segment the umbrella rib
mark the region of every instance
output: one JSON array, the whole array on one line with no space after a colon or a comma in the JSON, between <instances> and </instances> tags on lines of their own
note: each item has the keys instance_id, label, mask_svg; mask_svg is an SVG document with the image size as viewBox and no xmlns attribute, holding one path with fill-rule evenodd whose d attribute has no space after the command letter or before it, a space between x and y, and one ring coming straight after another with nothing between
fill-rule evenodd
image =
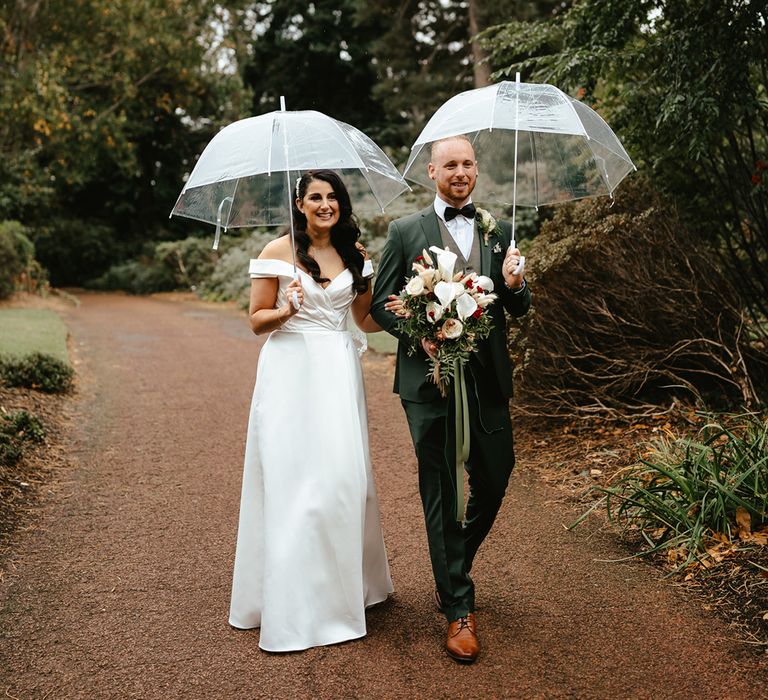
<instances>
[{"instance_id":1,"label":"umbrella rib","mask_svg":"<svg viewBox=\"0 0 768 700\"><path fill-rule=\"evenodd\" d=\"M600 145L617 157L635 167L631 159L616 136L611 128L598 112L594 110L591 110L595 117L600 120L605 127L615 138L623 152L618 152L613 148L599 140ZM583 126L583 123L572 103L571 104L572 98L568 98L567 101L569 106L576 116L579 124ZM589 142L595 139L586 134L586 128L584 134ZM589 109L587 105L583 105ZM575 99L573 102L577 102Z\"/></svg>"},{"instance_id":2,"label":"umbrella rib","mask_svg":"<svg viewBox=\"0 0 768 700\"><path fill-rule=\"evenodd\" d=\"M495 115L496 103L498 99L499 88L497 86L494 97L492 101L492 108L489 126L489 132L490 130L492 133L494 121ZM499 86L502 84L503 83L499 83ZM519 95L518 98L519 100ZM516 127L517 129L517 124Z\"/></svg>"},{"instance_id":3,"label":"umbrella rib","mask_svg":"<svg viewBox=\"0 0 768 700\"><path fill-rule=\"evenodd\" d=\"M538 208L539 204L538 179L539 178L538 171L538 163L536 145L533 131L528 131L531 146L532 160L534 167L534 193L535 207Z\"/></svg>"},{"instance_id":4,"label":"umbrella rib","mask_svg":"<svg viewBox=\"0 0 768 700\"><path fill-rule=\"evenodd\" d=\"M570 109L575 117L577 122L582 130L582 135L586 137L588 141L590 138L578 113L572 103L570 98L562 92L564 98L567 105Z\"/></svg>"},{"instance_id":5,"label":"umbrella rib","mask_svg":"<svg viewBox=\"0 0 768 700\"><path fill-rule=\"evenodd\" d=\"M278 117L276 113L273 117L272 127L270 131L268 150L267 173L268 177L271 177L272 165L272 152L273 138L275 126Z\"/></svg>"},{"instance_id":6,"label":"umbrella rib","mask_svg":"<svg viewBox=\"0 0 768 700\"><path fill-rule=\"evenodd\" d=\"M349 144L349 140L346 134L335 119L331 118L331 120L334 126L341 134L344 140L347 145ZM362 166L367 172L368 166L364 163L362 159L354 148L351 148L352 152L359 162L360 164L358 168Z\"/></svg>"}]
</instances>

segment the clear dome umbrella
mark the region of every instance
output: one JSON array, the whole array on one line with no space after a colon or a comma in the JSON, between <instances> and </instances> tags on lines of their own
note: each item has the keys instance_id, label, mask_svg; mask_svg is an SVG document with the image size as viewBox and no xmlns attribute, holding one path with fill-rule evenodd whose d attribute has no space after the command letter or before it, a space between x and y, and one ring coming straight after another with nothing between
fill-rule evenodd
<instances>
[{"instance_id":1,"label":"clear dome umbrella","mask_svg":"<svg viewBox=\"0 0 768 700\"><path fill-rule=\"evenodd\" d=\"M330 169L339 173L348 189L356 211L376 210L383 212L385 207L402 193L410 188L383 151L366 135L354 127L316 111L285 111L285 100L281 96L281 110L235 122L222 129L204 149L177 200L171 214L214 224L216 228L213 248L217 250L221 229L244 227L289 225L293 236L292 201L295 196L295 180L308 170Z\"/></svg>"},{"instance_id":2,"label":"clear dome umbrella","mask_svg":"<svg viewBox=\"0 0 768 700\"><path fill-rule=\"evenodd\" d=\"M508 81L460 93L444 103L429 120L414 144L404 172L406 179L433 189L435 184L427 176L431 143L450 136L466 135L473 144L478 164L479 175L473 195L474 202L512 206L513 239L517 206L533 207L600 195L611 195L624 177L636 168L617 137L603 119L588 106L570 97L552 85L521 83L519 72L515 82Z\"/></svg>"}]
</instances>

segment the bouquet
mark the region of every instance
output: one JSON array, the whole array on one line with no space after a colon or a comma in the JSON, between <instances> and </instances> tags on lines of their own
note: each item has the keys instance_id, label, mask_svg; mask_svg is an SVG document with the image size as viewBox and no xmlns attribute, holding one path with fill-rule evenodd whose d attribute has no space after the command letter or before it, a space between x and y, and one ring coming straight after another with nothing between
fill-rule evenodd
<instances>
[{"instance_id":1,"label":"bouquet","mask_svg":"<svg viewBox=\"0 0 768 700\"><path fill-rule=\"evenodd\" d=\"M429 250L435 254L436 264L426 249L413 263L414 276L409 280L399 295L403 302L405 317L399 320L396 327L410 339L409 354L414 354L421 346L423 338L437 345L436 355L430 358L430 378L438 387L442 396L447 396L455 375L461 371L480 341L487 338L493 326L487 308L497 298L493 291L493 281L488 277L474 273L454 272L457 255L448 249L432 246Z\"/></svg>"}]
</instances>

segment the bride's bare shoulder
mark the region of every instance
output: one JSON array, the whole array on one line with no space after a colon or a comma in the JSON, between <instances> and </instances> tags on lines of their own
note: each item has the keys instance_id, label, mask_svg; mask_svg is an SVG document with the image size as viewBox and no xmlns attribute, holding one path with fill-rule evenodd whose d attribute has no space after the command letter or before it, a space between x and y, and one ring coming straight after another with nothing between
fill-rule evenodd
<instances>
[{"instance_id":1,"label":"bride's bare shoulder","mask_svg":"<svg viewBox=\"0 0 768 700\"><path fill-rule=\"evenodd\" d=\"M292 256L289 236L281 236L267 244L259 255L259 259L269 259L280 260L291 263Z\"/></svg>"}]
</instances>

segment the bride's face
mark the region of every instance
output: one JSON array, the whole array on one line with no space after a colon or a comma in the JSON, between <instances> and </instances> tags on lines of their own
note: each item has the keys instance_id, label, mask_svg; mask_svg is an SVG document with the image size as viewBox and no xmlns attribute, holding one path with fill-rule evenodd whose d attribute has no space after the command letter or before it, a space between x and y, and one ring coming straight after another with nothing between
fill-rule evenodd
<instances>
[{"instance_id":1,"label":"bride's face","mask_svg":"<svg viewBox=\"0 0 768 700\"><path fill-rule=\"evenodd\" d=\"M303 199L297 201L298 209L307 217L307 230L319 233L328 232L339 221L340 209L334 190L330 184L321 180L312 180L308 186Z\"/></svg>"}]
</instances>

